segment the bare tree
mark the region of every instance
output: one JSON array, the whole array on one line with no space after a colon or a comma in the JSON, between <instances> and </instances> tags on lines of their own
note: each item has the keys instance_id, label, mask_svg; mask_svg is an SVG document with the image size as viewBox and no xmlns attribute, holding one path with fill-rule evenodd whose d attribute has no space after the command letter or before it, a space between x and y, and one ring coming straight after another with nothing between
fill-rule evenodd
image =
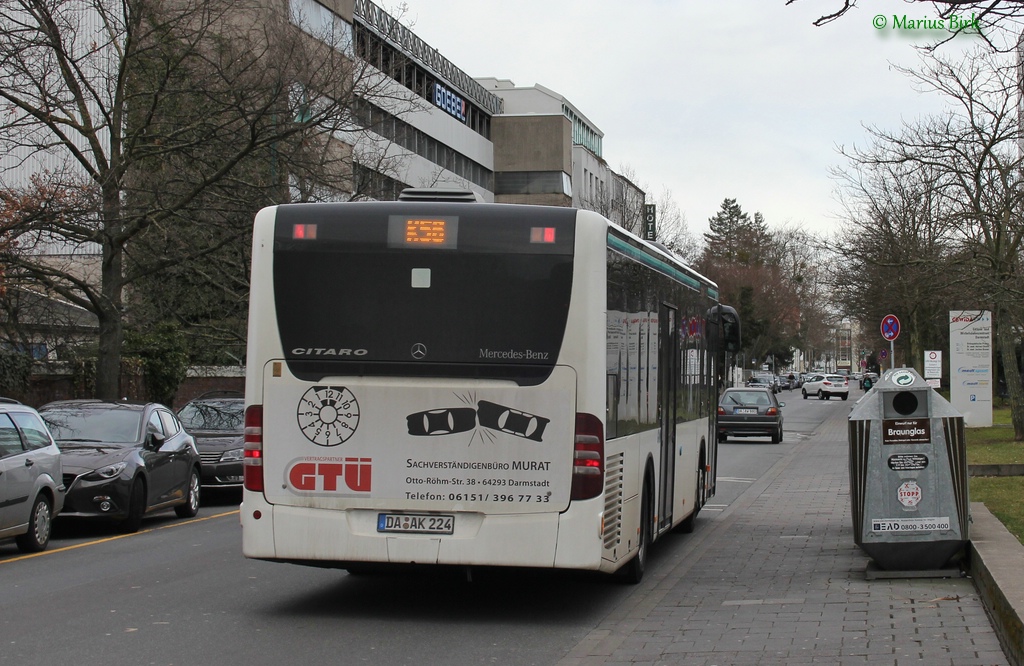
<instances>
[{"instance_id":1,"label":"bare tree","mask_svg":"<svg viewBox=\"0 0 1024 666\"><path fill-rule=\"evenodd\" d=\"M836 170L835 174L842 186L847 217L836 246L842 247L842 257L828 274L833 293L848 315L868 331L874 331L885 314L896 313L906 324L906 332L896 344L905 350L907 360L921 371L923 350L940 345L947 337L949 304L960 298L972 277L963 273L954 252L955 231L951 226L945 202L936 189L937 184L932 170L917 165L855 162L848 169Z\"/></svg>"},{"instance_id":2,"label":"bare tree","mask_svg":"<svg viewBox=\"0 0 1024 666\"><path fill-rule=\"evenodd\" d=\"M989 47L1001 51L1009 51L1014 49L1024 21L1024 0L903 0L908 5L928 7L934 10L933 19L943 21L943 25L949 29L947 35L924 47L924 50L932 50L962 34L980 35ZM834 0L833 10L820 16L812 24L821 26L843 17L858 6L857 0ZM786 0L786 6L801 0Z\"/></svg>"},{"instance_id":3,"label":"bare tree","mask_svg":"<svg viewBox=\"0 0 1024 666\"><path fill-rule=\"evenodd\" d=\"M1024 0L905 0L906 4L925 5L933 6L937 17L947 19L954 15L961 15L967 12L976 14L978 18L986 24L995 24L1018 20L1024 17ZM814 25L820 26L841 18L857 6L857 0L836 0L833 11L823 15L814 21ZM794 4L800 0L786 0L786 5Z\"/></svg>"},{"instance_id":4,"label":"bare tree","mask_svg":"<svg viewBox=\"0 0 1024 666\"><path fill-rule=\"evenodd\" d=\"M1016 63L1004 54L978 50L955 62L932 53L926 57L920 70L906 71L920 87L940 92L953 106L948 113L906 124L898 132L869 128L873 139L870 148L846 152L858 169L874 170L885 178L897 176L907 188L924 182L928 190L918 189L915 195L928 194L929 204L921 210L922 215L939 215L944 226L928 227L937 239L948 238L949 248L940 257L917 255L900 258L893 263L930 264L934 275L947 262L959 267L958 272L946 271L934 283L942 286L958 279L966 287L948 307L975 309L979 303L993 309L996 339L1011 404L1016 440L1024 440L1024 392L1017 363L1017 350L1024 298L1021 252L1024 248L1024 185L1020 144L1022 136L1018 113L1019 98ZM900 197L882 193L889 202L866 216L877 228L908 217L889 213L901 204Z\"/></svg>"},{"instance_id":5,"label":"bare tree","mask_svg":"<svg viewBox=\"0 0 1024 666\"><path fill-rule=\"evenodd\" d=\"M676 201L671 190L664 188L653 200L656 207L659 240L687 263L693 265L698 261L703 251L702 238L691 230L688 224L687 220Z\"/></svg>"},{"instance_id":6,"label":"bare tree","mask_svg":"<svg viewBox=\"0 0 1024 666\"><path fill-rule=\"evenodd\" d=\"M356 137L379 119L391 120L414 103L408 95L396 92L392 81L357 57L350 25L312 1L307 12L242 0L0 0L0 145L4 198L0 204L0 230L17 242L18 252L5 252L6 280L32 283L97 315L99 330L96 393L103 398L116 397L127 304L124 295L129 284L212 255L245 237L253 214L260 206L288 200L359 196L359 180L352 145L367 145ZM93 281L42 259L55 246L78 256L96 254L98 277ZM31 182L20 176L26 172L37 174Z\"/></svg>"}]
</instances>

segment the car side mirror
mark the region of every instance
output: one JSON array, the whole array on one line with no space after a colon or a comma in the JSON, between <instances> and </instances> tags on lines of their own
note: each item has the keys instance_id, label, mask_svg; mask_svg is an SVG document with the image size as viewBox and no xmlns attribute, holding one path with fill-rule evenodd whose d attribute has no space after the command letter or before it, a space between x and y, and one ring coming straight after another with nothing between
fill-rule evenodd
<instances>
[{"instance_id":1,"label":"car side mirror","mask_svg":"<svg viewBox=\"0 0 1024 666\"><path fill-rule=\"evenodd\" d=\"M155 450L159 450L162 446L166 439L163 434L154 432L148 434L146 445L148 449Z\"/></svg>"},{"instance_id":2,"label":"car side mirror","mask_svg":"<svg viewBox=\"0 0 1024 666\"><path fill-rule=\"evenodd\" d=\"M780 402L778 403L780 409L785 407L786 403L784 402Z\"/></svg>"}]
</instances>

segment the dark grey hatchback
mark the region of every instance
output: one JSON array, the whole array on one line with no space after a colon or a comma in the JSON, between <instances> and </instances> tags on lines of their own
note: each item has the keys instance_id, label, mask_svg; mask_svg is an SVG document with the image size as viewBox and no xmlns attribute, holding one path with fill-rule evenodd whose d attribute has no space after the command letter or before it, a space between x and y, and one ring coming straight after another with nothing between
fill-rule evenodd
<instances>
[{"instance_id":1,"label":"dark grey hatchback","mask_svg":"<svg viewBox=\"0 0 1024 666\"><path fill-rule=\"evenodd\" d=\"M214 391L202 395L186 404L177 414L183 426L194 438L202 459L202 485L210 487L241 487L243 479L244 435L244 396L238 392L228 391Z\"/></svg>"},{"instance_id":2,"label":"dark grey hatchback","mask_svg":"<svg viewBox=\"0 0 1024 666\"><path fill-rule=\"evenodd\" d=\"M49 403L38 409L62 452L64 485L67 489L62 516L100 517L116 521L124 532L136 532L146 514L173 508L179 517L192 517L198 513L200 497L200 458L194 441L167 407L157 403L108 402L95 400L68 400Z\"/></svg>"},{"instance_id":3,"label":"dark grey hatchback","mask_svg":"<svg viewBox=\"0 0 1024 666\"><path fill-rule=\"evenodd\" d=\"M770 437L773 444L783 441L783 421L782 408L785 404L778 401L773 391L767 388L752 387L725 389L720 399L717 411L717 429L719 442L725 442L730 437L748 437L753 436Z\"/></svg>"}]
</instances>

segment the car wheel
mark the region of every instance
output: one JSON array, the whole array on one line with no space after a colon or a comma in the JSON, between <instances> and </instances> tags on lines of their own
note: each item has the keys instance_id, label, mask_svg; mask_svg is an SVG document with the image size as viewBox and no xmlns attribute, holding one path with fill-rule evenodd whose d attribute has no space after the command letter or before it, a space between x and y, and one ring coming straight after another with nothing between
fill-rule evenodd
<instances>
[{"instance_id":1,"label":"car wheel","mask_svg":"<svg viewBox=\"0 0 1024 666\"><path fill-rule=\"evenodd\" d=\"M719 443L723 443L728 441L728 435L725 433L719 433L718 437L718 441Z\"/></svg>"},{"instance_id":2,"label":"car wheel","mask_svg":"<svg viewBox=\"0 0 1024 666\"><path fill-rule=\"evenodd\" d=\"M41 552L47 547L51 532L52 524L52 514L49 500L44 496L38 495L32 507L27 533L15 537L17 547L23 552Z\"/></svg>"},{"instance_id":3,"label":"car wheel","mask_svg":"<svg viewBox=\"0 0 1024 666\"><path fill-rule=\"evenodd\" d=\"M819 400L823 400L827 398L826 397L822 390L818 389L817 396Z\"/></svg>"},{"instance_id":4,"label":"car wheel","mask_svg":"<svg viewBox=\"0 0 1024 666\"><path fill-rule=\"evenodd\" d=\"M845 401L848 397L848 394L845 394L841 396L841 399Z\"/></svg>"},{"instance_id":5,"label":"car wheel","mask_svg":"<svg viewBox=\"0 0 1024 666\"><path fill-rule=\"evenodd\" d=\"M777 444L781 442L782 436L781 432L781 428L780 428L771 434L771 441L773 444Z\"/></svg>"},{"instance_id":6,"label":"car wheel","mask_svg":"<svg viewBox=\"0 0 1024 666\"><path fill-rule=\"evenodd\" d=\"M200 500L200 484L199 473L194 467L190 473L188 485L188 495L184 504L175 507L175 512L178 517L185 518L190 518L198 515Z\"/></svg>"},{"instance_id":7,"label":"car wheel","mask_svg":"<svg viewBox=\"0 0 1024 666\"><path fill-rule=\"evenodd\" d=\"M803 399L808 399L808 395L806 391L807 390L801 390Z\"/></svg>"},{"instance_id":8,"label":"car wheel","mask_svg":"<svg viewBox=\"0 0 1024 666\"><path fill-rule=\"evenodd\" d=\"M143 517L146 511L146 494L145 483L140 479L135 479L130 490L129 503L127 517L120 523L119 528L122 533L132 533L136 532L140 529Z\"/></svg>"}]
</instances>

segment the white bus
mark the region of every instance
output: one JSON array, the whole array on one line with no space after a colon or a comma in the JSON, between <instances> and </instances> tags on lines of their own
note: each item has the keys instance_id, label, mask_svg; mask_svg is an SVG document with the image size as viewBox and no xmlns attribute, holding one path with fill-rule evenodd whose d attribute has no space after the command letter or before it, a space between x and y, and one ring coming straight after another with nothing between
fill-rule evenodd
<instances>
[{"instance_id":1,"label":"white bus","mask_svg":"<svg viewBox=\"0 0 1024 666\"><path fill-rule=\"evenodd\" d=\"M740 325L733 309L718 304L716 285L677 261L671 254L622 230L596 213L566 208L431 200L412 190L398 202L281 205L260 210L254 224L246 386L244 496L241 512L244 555L257 559L353 569L372 563L563 568L621 573L635 582L642 578L649 544L672 528L691 529L698 510L715 489L716 451L715 416L726 350L738 347Z\"/></svg>"}]
</instances>

